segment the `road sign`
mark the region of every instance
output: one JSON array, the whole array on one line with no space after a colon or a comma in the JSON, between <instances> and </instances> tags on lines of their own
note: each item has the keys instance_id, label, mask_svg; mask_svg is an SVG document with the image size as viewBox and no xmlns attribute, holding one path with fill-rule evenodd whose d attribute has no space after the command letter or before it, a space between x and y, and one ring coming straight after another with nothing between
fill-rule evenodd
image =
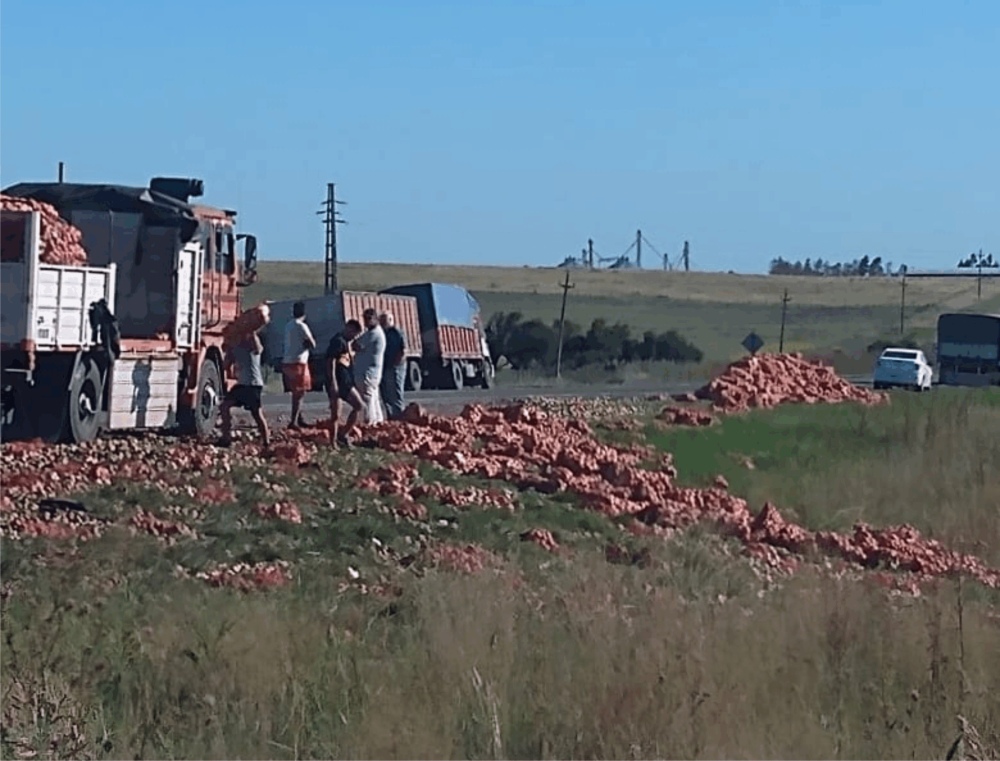
<instances>
[{"instance_id":1,"label":"road sign","mask_svg":"<svg viewBox=\"0 0 1000 761\"><path fill-rule=\"evenodd\" d=\"M755 332L751 331L742 341L742 346L754 356L764 345L764 341Z\"/></svg>"}]
</instances>

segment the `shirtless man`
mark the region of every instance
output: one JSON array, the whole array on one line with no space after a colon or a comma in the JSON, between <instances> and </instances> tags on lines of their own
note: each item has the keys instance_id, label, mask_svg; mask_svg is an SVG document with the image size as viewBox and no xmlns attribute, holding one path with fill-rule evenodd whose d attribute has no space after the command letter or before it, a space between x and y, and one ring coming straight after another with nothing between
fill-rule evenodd
<instances>
[{"instance_id":1,"label":"shirtless man","mask_svg":"<svg viewBox=\"0 0 1000 761\"><path fill-rule=\"evenodd\" d=\"M330 444L347 448L351 446L349 436L356 426L363 407L363 400L356 385L349 344L362 332L361 324L355 320L349 320L342 332L333 336L326 350L327 391L329 399L331 419L330 430ZM345 425L340 429L340 415L342 403L346 403L351 408Z\"/></svg>"}]
</instances>

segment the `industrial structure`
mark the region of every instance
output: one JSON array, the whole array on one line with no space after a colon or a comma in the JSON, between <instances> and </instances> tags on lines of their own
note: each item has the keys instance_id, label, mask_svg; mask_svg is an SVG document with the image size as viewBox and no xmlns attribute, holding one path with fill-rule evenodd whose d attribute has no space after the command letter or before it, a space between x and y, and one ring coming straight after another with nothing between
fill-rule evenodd
<instances>
[{"instance_id":1,"label":"industrial structure","mask_svg":"<svg viewBox=\"0 0 1000 761\"><path fill-rule=\"evenodd\" d=\"M662 270L672 270L677 267L689 272L690 268L689 241L684 242L682 252L675 262L671 262L669 254L659 252L643 234L641 230L637 230L629 246L618 256L604 256L595 250L593 239L588 239L587 246L583 248L579 257L568 256L558 266L562 268L620 270L643 269L642 258L644 245L656 255L657 261L662 262Z\"/></svg>"}]
</instances>

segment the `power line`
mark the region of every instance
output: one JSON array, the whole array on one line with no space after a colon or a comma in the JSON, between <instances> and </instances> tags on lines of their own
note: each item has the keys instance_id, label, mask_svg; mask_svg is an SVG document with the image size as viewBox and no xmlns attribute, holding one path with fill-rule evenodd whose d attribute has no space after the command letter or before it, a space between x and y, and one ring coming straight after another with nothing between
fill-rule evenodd
<instances>
[{"instance_id":1,"label":"power line","mask_svg":"<svg viewBox=\"0 0 1000 761\"><path fill-rule=\"evenodd\" d=\"M339 289L336 228L336 224L347 224L347 221L341 218L336 207L340 205L347 205L347 202L335 198L335 183L327 183L327 199L322 203L323 208L315 213L324 216L325 234L325 275L324 292L328 295L336 293Z\"/></svg>"},{"instance_id":2,"label":"power line","mask_svg":"<svg viewBox=\"0 0 1000 761\"><path fill-rule=\"evenodd\" d=\"M557 351L556 374L557 379L561 377L561 365L563 346L566 307L568 294L569 290L575 288L575 284L570 284L570 273L568 269L565 274L565 279L564 283L559 285L563 291L559 327Z\"/></svg>"},{"instance_id":3,"label":"power line","mask_svg":"<svg viewBox=\"0 0 1000 761\"><path fill-rule=\"evenodd\" d=\"M905 316L905 295L907 286L905 269L901 279L901 293L899 322L899 330L900 336L904 336Z\"/></svg>"},{"instance_id":4,"label":"power line","mask_svg":"<svg viewBox=\"0 0 1000 761\"><path fill-rule=\"evenodd\" d=\"M779 342L779 353L783 353L786 321L788 304L791 299L786 288L783 293L782 302L781 322Z\"/></svg>"}]
</instances>

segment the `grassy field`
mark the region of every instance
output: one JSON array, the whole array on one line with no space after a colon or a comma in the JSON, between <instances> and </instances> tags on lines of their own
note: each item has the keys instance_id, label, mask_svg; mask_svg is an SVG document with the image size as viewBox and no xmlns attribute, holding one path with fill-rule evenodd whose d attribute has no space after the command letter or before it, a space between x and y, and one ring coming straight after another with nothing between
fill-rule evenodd
<instances>
[{"instance_id":1,"label":"grassy field","mask_svg":"<svg viewBox=\"0 0 1000 761\"><path fill-rule=\"evenodd\" d=\"M402 519L391 501L357 489L355 479L394 456L363 450L345 454L320 451L313 467L290 472L236 459L191 477L189 490L167 494L155 484L130 481L76 493L93 514L123 521L142 507L168 520L187 519L199 535L164 541L118 529L90 542L3 540L2 618L3 757L143 758L458 757L478 758L661 757L719 758L942 758L956 735L955 715L964 714L994 744L1000 731L1000 596L969 582L942 581L917 598L894 598L874 583L805 572L776 585L762 580L732 544L700 526L668 539L627 536L612 519L582 509L571 497L522 493L520 508L452 507L426 499L427 517ZM999 395L941 391L926 395L899 394L888 407L786 407L726 420L720 427L663 431L650 425L642 436L675 456L682 481L702 485L721 473L757 507L771 499L808 528L846 528L858 519L880 525L909 522L936 538L1000 566ZM212 588L177 571L224 562L291 562L292 585L247 594ZM496 565L471 576L399 561L427 542L474 543L491 552ZM266 520L250 507L275 497L299 505L302 523ZM519 539L532 527L550 529L563 547L556 555ZM461 487L492 485L421 466L425 479ZM633 566L607 563L607 544L619 543L642 560ZM233 494L208 505L194 490L227 484ZM162 459L170 440L148 443L150 462Z\"/></svg>"},{"instance_id":2,"label":"grassy field","mask_svg":"<svg viewBox=\"0 0 1000 761\"><path fill-rule=\"evenodd\" d=\"M773 277L692 272L649 272L571 271L575 287L568 302L567 319L585 326L596 317L629 323L635 331L676 329L704 350L708 361L727 361L741 354L740 340L753 328L776 350L780 331L781 297L786 287L791 297L786 330L786 349L827 353L838 349L857 354L877 337L898 335L901 288L896 279ZM340 270L341 286L346 289L375 290L399 283L435 281L461 283L478 297L487 316L500 311L516 311L551 322L559 317L563 271L555 268L525 268L344 264ZM907 282L905 330L932 344L936 317L941 311L967 309L1000 311L1000 278L983 281L983 302L977 302L974 279L912 279ZM248 290L248 300L289 298L322 294L323 272L321 264L263 262L260 283Z\"/></svg>"}]
</instances>

